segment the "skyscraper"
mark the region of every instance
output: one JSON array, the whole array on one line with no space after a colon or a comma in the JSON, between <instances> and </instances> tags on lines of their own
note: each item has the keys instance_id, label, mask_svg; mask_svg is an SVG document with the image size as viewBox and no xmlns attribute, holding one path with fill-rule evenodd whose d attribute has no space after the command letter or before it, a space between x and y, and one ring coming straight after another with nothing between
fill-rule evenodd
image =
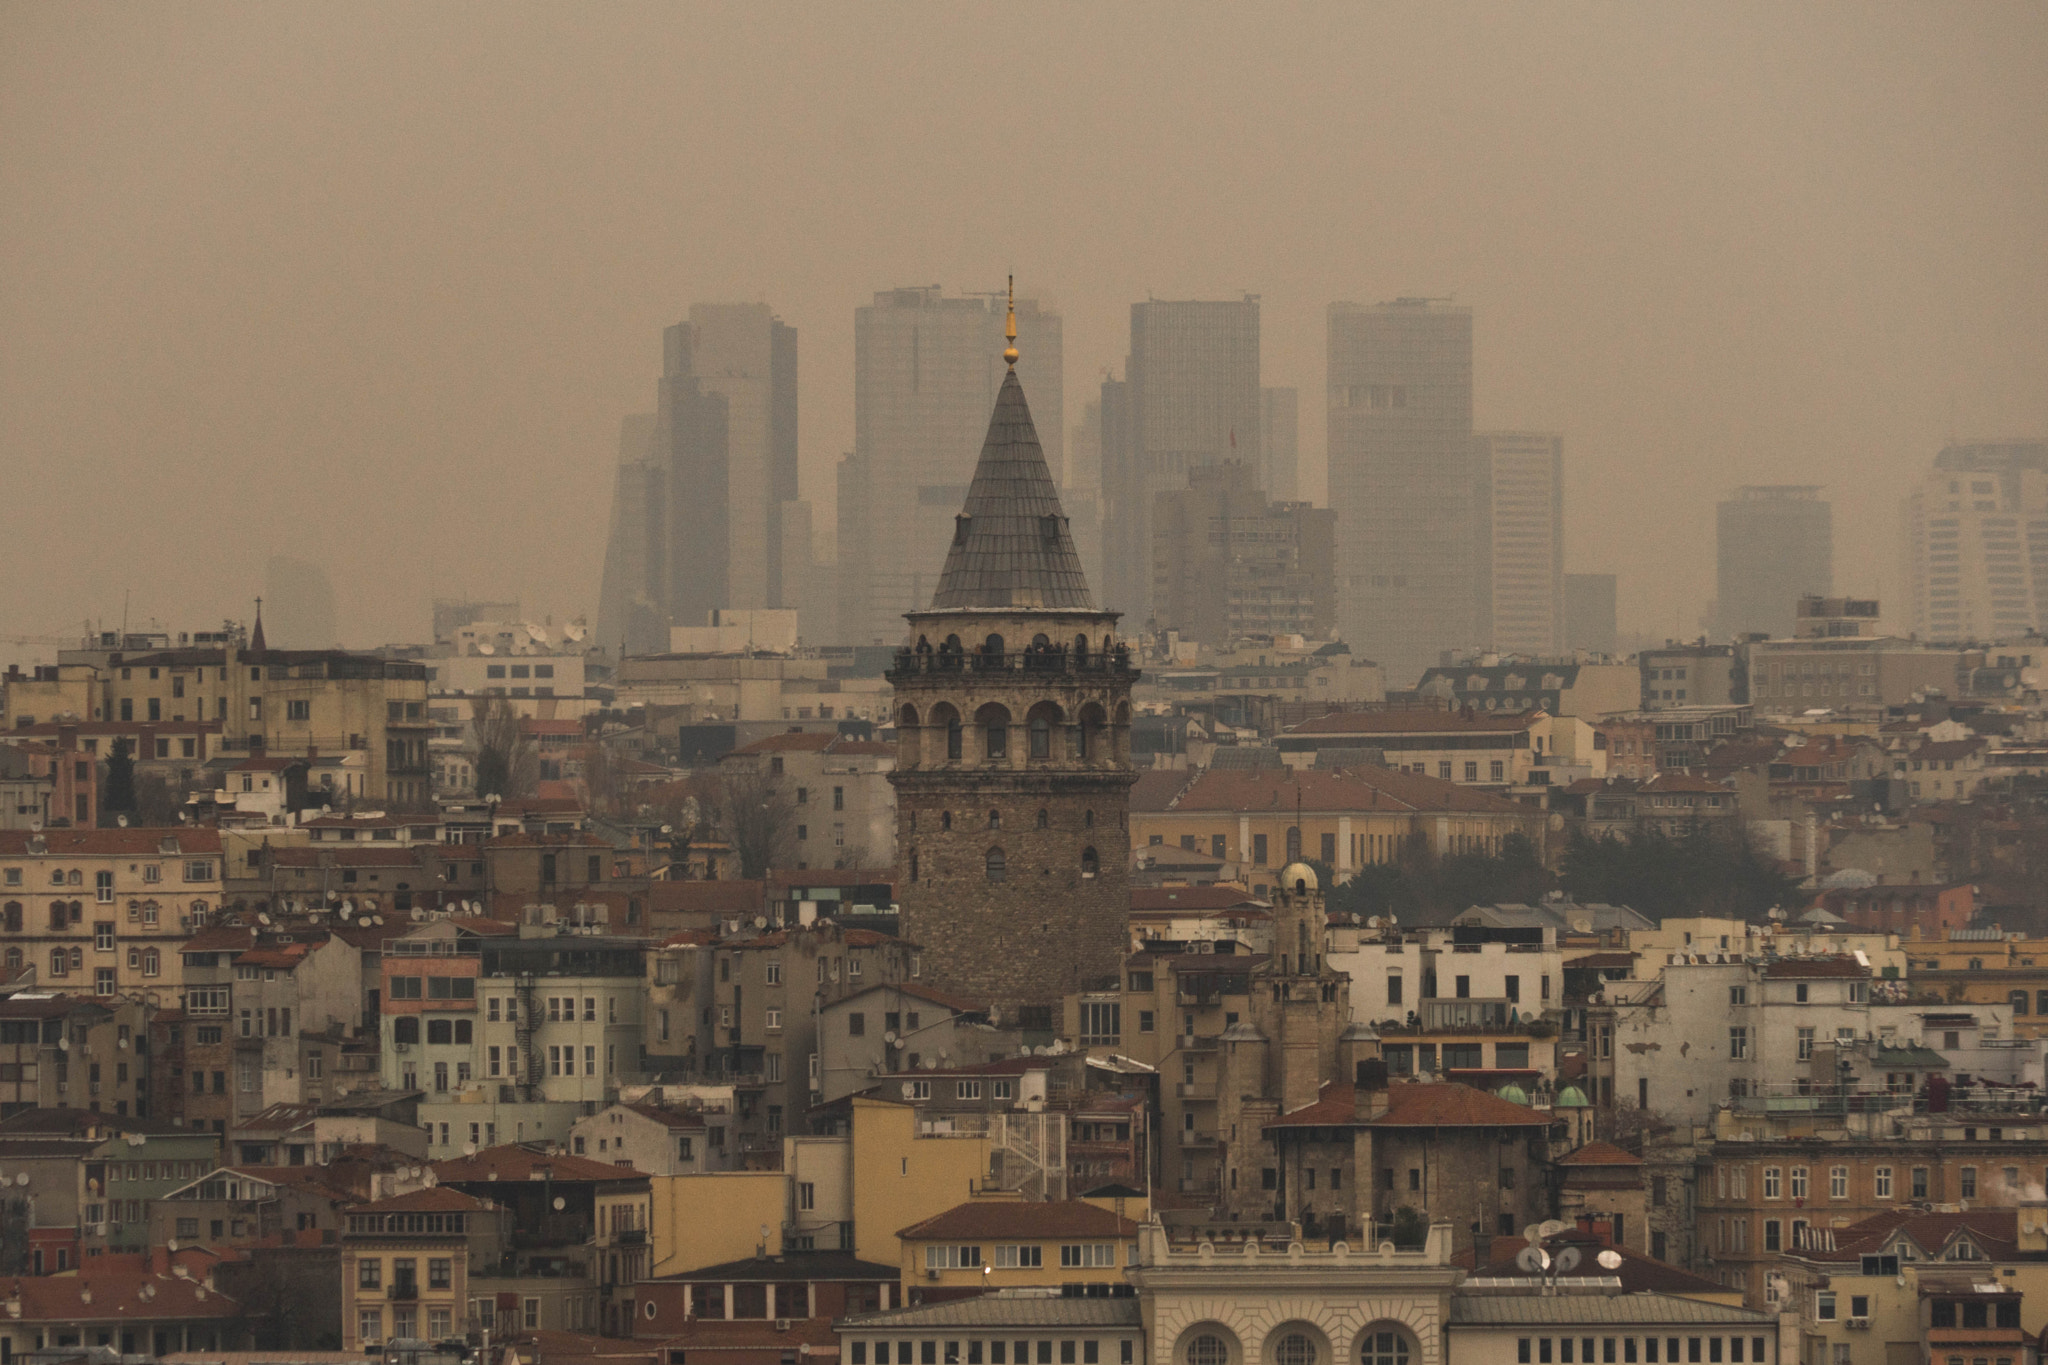
<instances>
[{"instance_id":1,"label":"skyscraper","mask_svg":"<svg viewBox=\"0 0 2048 1365\"><path fill-rule=\"evenodd\" d=\"M904 614L928 603L1003 375L1004 311L993 295L945 296L939 286L882 291L855 316L855 442L838 470L839 633L844 641L862 644L899 638ZM1060 317L1024 299L1017 304L1021 376L1040 397L1044 458L1057 479L1064 466Z\"/></svg>"},{"instance_id":2,"label":"skyscraper","mask_svg":"<svg viewBox=\"0 0 2048 1365\"><path fill-rule=\"evenodd\" d=\"M1959 443L1943 449L1907 500L1907 572L1911 629L1922 638L1942 642L1983 642L2008 639L2048 622L2048 442Z\"/></svg>"},{"instance_id":3,"label":"skyscraper","mask_svg":"<svg viewBox=\"0 0 2048 1365\"><path fill-rule=\"evenodd\" d=\"M1328 471L1330 507L1337 512L1338 631L1353 648L1383 664L1390 686L1408 686L1447 649L1477 645L1481 554L1472 425L1472 311L1430 300L1406 298L1375 305L1332 303L1328 316Z\"/></svg>"},{"instance_id":4,"label":"skyscraper","mask_svg":"<svg viewBox=\"0 0 2048 1365\"><path fill-rule=\"evenodd\" d=\"M1151 514L1155 494L1186 486L1188 471L1233 460L1260 469L1264 406L1260 380L1259 296L1247 295L1238 301L1149 301L1132 305L1131 339L1125 377L1114 399L1107 384L1103 393L1104 547L1105 603L1143 618L1151 612Z\"/></svg>"},{"instance_id":5,"label":"skyscraper","mask_svg":"<svg viewBox=\"0 0 2048 1365\"><path fill-rule=\"evenodd\" d=\"M1156 494L1153 515L1154 615L1159 627L1179 629L1186 638L1224 648L1249 635L1302 634L1312 639L1327 638L1334 621L1332 577L1333 512L1303 503L1272 503L1258 487L1250 469L1237 461L1189 470L1187 487Z\"/></svg>"},{"instance_id":6,"label":"skyscraper","mask_svg":"<svg viewBox=\"0 0 2048 1365\"><path fill-rule=\"evenodd\" d=\"M797 333L762 304L701 304L692 306L688 320L665 329L656 413L624 419L600 601L599 641L637 653L665 649L671 624L701 625L711 610L785 606L781 509L797 497Z\"/></svg>"},{"instance_id":7,"label":"skyscraper","mask_svg":"<svg viewBox=\"0 0 2048 1365\"><path fill-rule=\"evenodd\" d=\"M1612 574L1566 574L1564 578L1565 622L1565 646L1567 650L1610 654L1616 652L1618 631L1617 598L1617 577Z\"/></svg>"},{"instance_id":8,"label":"skyscraper","mask_svg":"<svg viewBox=\"0 0 2048 1365\"><path fill-rule=\"evenodd\" d=\"M1533 656L1558 654L1564 648L1562 438L1554 434L1527 432L1480 433L1474 437L1475 486L1480 502L1482 569L1479 641L1498 651Z\"/></svg>"},{"instance_id":9,"label":"skyscraper","mask_svg":"<svg viewBox=\"0 0 2048 1365\"><path fill-rule=\"evenodd\" d=\"M1717 507L1717 634L1725 638L1748 633L1763 633L1778 639L1792 636L1796 602L1804 595L1828 596L1832 591L1831 506L1821 498L1819 486L1796 485L1742 486Z\"/></svg>"},{"instance_id":10,"label":"skyscraper","mask_svg":"<svg viewBox=\"0 0 2048 1365\"><path fill-rule=\"evenodd\" d=\"M1264 387L1262 391L1261 455L1262 459L1261 488L1275 503L1305 500L1300 490L1298 437L1299 391L1291 387Z\"/></svg>"},{"instance_id":11,"label":"skyscraper","mask_svg":"<svg viewBox=\"0 0 2048 1365\"><path fill-rule=\"evenodd\" d=\"M669 609L674 624L701 624L713 608L748 609L782 606L781 504L797 498L797 336L763 304L699 304L664 334L664 370L655 441L667 458L671 550Z\"/></svg>"},{"instance_id":12,"label":"skyscraper","mask_svg":"<svg viewBox=\"0 0 2048 1365\"><path fill-rule=\"evenodd\" d=\"M622 649L629 654L660 652L667 648L668 514L666 463L655 456L656 413L630 415L622 420L619 453L600 593L596 643L606 650ZM444 638L437 623L437 639Z\"/></svg>"}]
</instances>

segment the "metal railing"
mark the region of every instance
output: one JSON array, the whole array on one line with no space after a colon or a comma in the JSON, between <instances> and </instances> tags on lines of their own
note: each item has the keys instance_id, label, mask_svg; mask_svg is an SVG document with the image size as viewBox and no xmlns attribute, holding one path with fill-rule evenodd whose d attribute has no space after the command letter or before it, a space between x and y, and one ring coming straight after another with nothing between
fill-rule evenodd
<instances>
[{"instance_id":1,"label":"metal railing","mask_svg":"<svg viewBox=\"0 0 2048 1365\"><path fill-rule=\"evenodd\" d=\"M1066 645L1050 645L1043 648L995 652L982 649L953 651L946 647L898 650L890 677L924 674L998 673L1073 674L1100 676L1135 676L1138 670L1131 666L1129 647L1118 645L1105 654L1092 649L1078 654Z\"/></svg>"}]
</instances>

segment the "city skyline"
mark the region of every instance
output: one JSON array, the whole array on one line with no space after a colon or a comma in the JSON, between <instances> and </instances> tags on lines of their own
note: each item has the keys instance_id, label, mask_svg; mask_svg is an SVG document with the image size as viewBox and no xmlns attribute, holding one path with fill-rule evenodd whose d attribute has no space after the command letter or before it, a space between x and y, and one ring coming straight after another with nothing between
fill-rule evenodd
<instances>
[{"instance_id":1,"label":"city skyline","mask_svg":"<svg viewBox=\"0 0 2048 1365\"><path fill-rule=\"evenodd\" d=\"M73 481L121 487L146 516L8 615L6 634L69 637L86 616L185 623L245 612L273 552L328 562L345 641L397 638L436 595L518 595L538 615L592 614L620 414L644 410L657 369L647 339L695 299L767 300L805 336L799 491L832 526L833 469L853 438L851 310L880 290L929 281L994 292L1007 276L1064 315L1070 413L1120 364L1132 300L1261 295L1264 378L1314 395L1325 376L1320 317L1330 300L1452 294L1477 310L1478 426L1563 432L1575 572L1619 573L1625 628L1692 635L1714 579L1708 506L1734 485L1788 478L1836 488L1841 588L1896 599L1898 506L1942 444L2048 431L2048 283L2037 268L2046 189L2023 166L2048 99L2038 82L2048 22L2037 10L1993 7L1865 23L1844 12L1777 12L1758 22L1700 13L1313 16L1289 26L1216 9L1197 13L1172 71L1145 58L1157 36L1136 14L1021 26L1011 36L1029 93L1013 101L987 81L987 26L966 15L914 26L836 16L792 37L769 17L728 12L687 28L632 11L583 22L531 10L497 15L487 44L443 13L251 14L233 25L142 13L109 30L76 11L17 10L7 22L14 200L0 277L17 331L39 338L0 366L0 459L67 477L24 480L0 511L0 528L31 562L54 562ZM199 490L227 483L260 526L169 579L149 566L191 552ZM451 507L403 499L362 536L307 513L423 472L466 495ZM860 76L883 31L943 81L902 89ZM1324 407L1310 400L1299 425L1306 492L1323 487ZM1390 42L1413 56L1363 92L1341 74ZM1212 92L1247 80L1271 95L1256 119L1223 111ZM174 49L203 80L166 83L162 54ZM755 114L767 80L789 93L771 118Z\"/></svg>"}]
</instances>

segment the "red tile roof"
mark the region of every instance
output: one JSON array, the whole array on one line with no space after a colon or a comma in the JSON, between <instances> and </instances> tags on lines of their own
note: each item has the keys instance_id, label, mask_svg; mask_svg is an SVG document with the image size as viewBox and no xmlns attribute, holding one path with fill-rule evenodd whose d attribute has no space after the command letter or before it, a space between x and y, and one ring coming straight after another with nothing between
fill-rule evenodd
<instances>
[{"instance_id":1,"label":"red tile roof","mask_svg":"<svg viewBox=\"0 0 2048 1365\"><path fill-rule=\"evenodd\" d=\"M622 1106L634 1113L675 1130L699 1130L706 1126L703 1118L700 1114L644 1103L623 1104Z\"/></svg>"},{"instance_id":2,"label":"red tile roof","mask_svg":"<svg viewBox=\"0 0 2048 1365\"><path fill-rule=\"evenodd\" d=\"M1722 783L1684 773L1670 772L1660 772L1639 787L1642 793L1663 794L1707 794L1729 796L1734 794L1732 787Z\"/></svg>"},{"instance_id":3,"label":"red tile roof","mask_svg":"<svg viewBox=\"0 0 2048 1365\"><path fill-rule=\"evenodd\" d=\"M20 1322L55 1322L68 1325L139 1323L169 1319L229 1319L241 1316L240 1302L205 1286L202 1279L161 1274L124 1264L81 1269L75 1274L17 1278L4 1282L21 1304Z\"/></svg>"},{"instance_id":4,"label":"red tile roof","mask_svg":"<svg viewBox=\"0 0 2048 1365\"><path fill-rule=\"evenodd\" d=\"M1299 723L1284 733L1300 735L1342 735L1413 734L1514 731L1526 729L1545 714L1540 709L1518 714L1478 713L1467 715L1459 711L1416 708L1334 712Z\"/></svg>"},{"instance_id":5,"label":"red tile roof","mask_svg":"<svg viewBox=\"0 0 2048 1365\"><path fill-rule=\"evenodd\" d=\"M256 939L255 929L230 926L216 926L197 931L178 947L181 953L208 952L233 952L238 954L253 949Z\"/></svg>"},{"instance_id":6,"label":"red tile roof","mask_svg":"<svg viewBox=\"0 0 2048 1365\"><path fill-rule=\"evenodd\" d=\"M1560 1166L1616 1166L1635 1167L1643 1164L1641 1159L1612 1144L1602 1140L1595 1140L1584 1145L1558 1160Z\"/></svg>"},{"instance_id":7,"label":"red tile roof","mask_svg":"<svg viewBox=\"0 0 2048 1365\"><path fill-rule=\"evenodd\" d=\"M1931 760L1945 760L1966 759L1986 747L1986 741L1979 736L1964 740L1924 743L1910 751L1908 756L1914 759Z\"/></svg>"},{"instance_id":8,"label":"red tile roof","mask_svg":"<svg viewBox=\"0 0 2048 1365\"><path fill-rule=\"evenodd\" d=\"M648 1176L632 1168L610 1165L572 1155L542 1155L517 1145L509 1144L483 1150L471 1156L435 1163L433 1169L440 1184L473 1183L493 1180L512 1181L543 1178L565 1181L598 1182L644 1181Z\"/></svg>"},{"instance_id":9,"label":"red tile roof","mask_svg":"<svg viewBox=\"0 0 2048 1365\"><path fill-rule=\"evenodd\" d=\"M172 827L89 828L57 828L35 833L23 830L0 830L0 857L28 857L31 839L44 840L45 856L57 857L100 857L109 856L162 857L219 855L222 846L218 829L177 825ZM160 845L167 838L176 839L177 853L160 853Z\"/></svg>"},{"instance_id":10,"label":"red tile roof","mask_svg":"<svg viewBox=\"0 0 2048 1365\"><path fill-rule=\"evenodd\" d=\"M903 1240L987 1239L998 1238L1037 1239L1071 1236L1131 1237L1136 1234L1138 1224L1101 1207L1078 1200L1052 1201L987 1200L967 1202L898 1231L896 1235Z\"/></svg>"},{"instance_id":11,"label":"red tile roof","mask_svg":"<svg viewBox=\"0 0 2048 1365\"><path fill-rule=\"evenodd\" d=\"M1488 1093L1454 1083L1395 1083L1388 1087L1389 1112L1376 1119L1360 1120L1355 1115L1355 1089L1350 1083L1325 1083L1317 1102L1282 1116L1265 1128L1366 1126L1383 1127L1547 1127L1552 1120L1546 1115Z\"/></svg>"}]
</instances>

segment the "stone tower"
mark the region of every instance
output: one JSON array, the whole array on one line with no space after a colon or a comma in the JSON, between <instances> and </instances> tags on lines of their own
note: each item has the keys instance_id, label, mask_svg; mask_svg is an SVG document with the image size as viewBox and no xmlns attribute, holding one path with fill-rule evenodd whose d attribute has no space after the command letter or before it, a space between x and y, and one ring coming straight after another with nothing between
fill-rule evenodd
<instances>
[{"instance_id":1,"label":"stone tower","mask_svg":"<svg viewBox=\"0 0 2048 1365\"><path fill-rule=\"evenodd\" d=\"M1057 1028L1062 998L1078 991L1115 988L1125 947L1128 903L1129 694L1136 672L1114 628L1119 614L1094 605L1015 368L1005 376L931 607L906 615L911 627L890 673L897 715L898 896L904 937L922 946L925 976L936 984L990 1004L1004 1021L1038 1032Z\"/></svg>"}]
</instances>

